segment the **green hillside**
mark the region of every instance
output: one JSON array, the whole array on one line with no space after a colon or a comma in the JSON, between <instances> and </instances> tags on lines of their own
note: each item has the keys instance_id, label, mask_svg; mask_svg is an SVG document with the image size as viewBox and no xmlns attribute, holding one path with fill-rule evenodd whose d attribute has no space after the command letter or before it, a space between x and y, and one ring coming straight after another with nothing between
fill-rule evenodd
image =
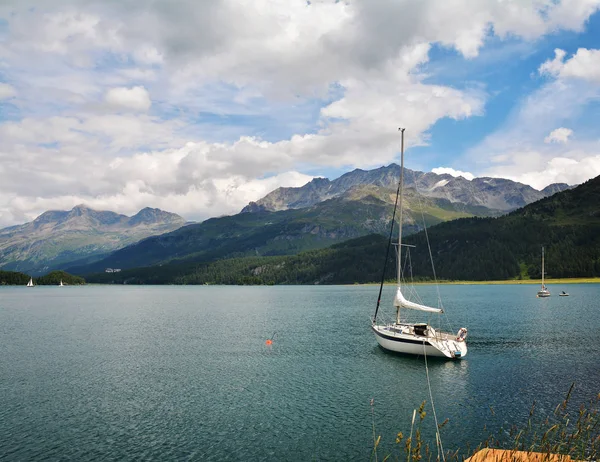
<instances>
[{"instance_id":1,"label":"green hillside","mask_svg":"<svg viewBox=\"0 0 600 462\"><path fill-rule=\"evenodd\" d=\"M67 268L71 273L86 274L102 271L106 268L116 268L123 269L175 263L206 262L227 258L257 257L298 254L303 251L325 248L337 243L374 233L387 234L396 191L370 185L351 189L344 197L327 200L311 207L274 212L263 211L209 219L202 223L184 227L170 233L149 238L120 250L105 259L91 265ZM417 197L412 189L406 193L405 233L410 234L422 229L422 218L428 227L449 220L476 215L487 215L498 213L486 208L452 203L445 199L430 199Z\"/></svg>"},{"instance_id":2,"label":"green hillside","mask_svg":"<svg viewBox=\"0 0 600 462\"><path fill-rule=\"evenodd\" d=\"M20 272L6 271L0 270L0 285L26 285L30 278L30 276L26 274Z\"/></svg>"},{"instance_id":3,"label":"green hillside","mask_svg":"<svg viewBox=\"0 0 600 462\"><path fill-rule=\"evenodd\" d=\"M540 258L542 244L546 247L546 269L548 277L587 277L600 276L600 176L575 188L538 201L503 217L495 218L466 218L440 224L428 230L438 278L456 280L490 280L536 278L541 277ZM115 274L94 275L89 280L95 282L140 283L211 284L295 284L375 282L381 278L386 240L382 235L374 234L321 249L290 256L233 258L210 262L173 263L162 266L134 269ZM406 242L417 246L410 252L414 276L424 279L431 278L432 273L425 233L420 232L406 238ZM395 264L390 257L386 279L393 279Z\"/></svg>"},{"instance_id":4,"label":"green hillside","mask_svg":"<svg viewBox=\"0 0 600 462\"><path fill-rule=\"evenodd\" d=\"M62 280L64 285L78 285L85 284L85 279L81 277L73 275L63 271L53 271L45 275L33 279L35 285L59 285ZM19 272L5 271L0 270L0 285L26 285L31 276L27 274Z\"/></svg>"},{"instance_id":5,"label":"green hillside","mask_svg":"<svg viewBox=\"0 0 600 462\"><path fill-rule=\"evenodd\" d=\"M147 237L175 230L185 224L184 219L178 215L156 209L144 208L134 216L130 217L109 211L98 211L80 204L69 211L47 211L31 222L7 228L0 229L0 268L4 270L25 272L37 277L54 269L90 263L99 260L114 251Z\"/></svg>"},{"instance_id":6,"label":"green hillside","mask_svg":"<svg viewBox=\"0 0 600 462\"><path fill-rule=\"evenodd\" d=\"M72 275L66 272L62 271L53 271L43 276L39 277L34 280L37 285L59 285L62 280L64 285L81 285L86 283L85 279L81 277Z\"/></svg>"},{"instance_id":7,"label":"green hillside","mask_svg":"<svg viewBox=\"0 0 600 462\"><path fill-rule=\"evenodd\" d=\"M541 200L500 218L469 218L441 224L431 229L429 235L438 276L442 278L469 280L482 280L541 277L541 245L546 246L546 272L549 277L591 277L600 275L600 176L575 188ZM429 269L426 240L423 232L407 238L407 242L417 245L413 260L416 274L425 275Z\"/></svg>"},{"instance_id":8,"label":"green hillside","mask_svg":"<svg viewBox=\"0 0 600 462\"><path fill-rule=\"evenodd\" d=\"M309 284L347 284L357 282L368 282L380 280L386 242L385 236L373 234L334 245L329 248L303 252L294 256L249 257L220 260L212 262L202 263L174 264L126 270L116 273L100 273L87 276L87 281L96 283L139 284ZM393 276L393 271L389 271L389 277Z\"/></svg>"}]
</instances>

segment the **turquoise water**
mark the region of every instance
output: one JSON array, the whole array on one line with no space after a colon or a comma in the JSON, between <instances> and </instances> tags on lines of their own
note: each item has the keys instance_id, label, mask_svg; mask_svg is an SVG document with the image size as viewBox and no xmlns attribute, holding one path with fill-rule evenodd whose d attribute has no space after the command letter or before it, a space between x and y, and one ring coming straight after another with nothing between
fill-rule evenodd
<instances>
[{"instance_id":1,"label":"turquoise water","mask_svg":"<svg viewBox=\"0 0 600 462\"><path fill-rule=\"evenodd\" d=\"M380 349L368 327L378 289L374 286L292 287L174 287L91 286L87 287L0 288L0 459L5 460L367 460L372 448L371 397L377 435L382 435L382 453L396 451L394 440L397 431L409 432L412 410L428 397L423 359L388 354ZM464 442L476 443L484 434L484 424L491 428L526 420L533 400L539 413L550 413L575 381L575 401L585 401L600 391L600 285L573 285L549 288L556 294L565 288L572 296L535 299L536 286L447 286L439 287L454 331L465 324L469 329L469 355L460 362L429 361L429 370L439 420L450 419L441 436L448 450ZM435 287L419 287L425 301L435 299ZM384 308L390 305L393 287L385 287ZM424 423L427 436L434 432L430 412ZM272 346L264 344L276 332Z\"/></svg>"}]
</instances>

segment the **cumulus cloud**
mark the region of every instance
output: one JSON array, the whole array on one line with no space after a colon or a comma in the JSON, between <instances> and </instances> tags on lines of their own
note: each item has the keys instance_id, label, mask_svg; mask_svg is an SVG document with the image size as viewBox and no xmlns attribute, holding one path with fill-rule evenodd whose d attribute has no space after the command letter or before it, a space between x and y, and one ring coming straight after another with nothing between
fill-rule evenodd
<instances>
[{"instance_id":1,"label":"cumulus cloud","mask_svg":"<svg viewBox=\"0 0 600 462\"><path fill-rule=\"evenodd\" d=\"M600 50L594 49L579 48L575 54L570 58L565 60L567 53L561 49L555 49L555 56L553 60L548 60L539 67L539 73L561 78L575 78L582 79L597 83L600 83Z\"/></svg>"},{"instance_id":2,"label":"cumulus cloud","mask_svg":"<svg viewBox=\"0 0 600 462\"><path fill-rule=\"evenodd\" d=\"M544 143L562 143L564 144L568 142L569 137L573 134L573 130L564 127L560 127L552 131L548 136L544 138Z\"/></svg>"},{"instance_id":3,"label":"cumulus cloud","mask_svg":"<svg viewBox=\"0 0 600 462\"><path fill-rule=\"evenodd\" d=\"M479 144L469 150L463 162L482 176L503 177L528 184L539 189L556 182L565 182L569 184L579 184L600 173L597 166L600 149L597 138L586 139L583 135L572 140L572 130L563 126L581 117L586 106L600 97L600 87L590 82L568 80L564 81L559 80L548 82L523 100L507 118L507 123L488 136Z\"/></svg>"},{"instance_id":4,"label":"cumulus cloud","mask_svg":"<svg viewBox=\"0 0 600 462\"><path fill-rule=\"evenodd\" d=\"M578 160L573 158L563 157L555 157L546 162L540 169L507 176L512 179L532 186L540 190L552 183L566 183L570 185L579 184L589 179L600 175L600 154L592 156L584 157Z\"/></svg>"},{"instance_id":5,"label":"cumulus cloud","mask_svg":"<svg viewBox=\"0 0 600 462\"><path fill-rule=\"evenodd\" d=\"M431 171L439 175L446 174L456 177L462 177L470 181L476 177L471 173L462 171L447 167L438 167L431 170Z\"/></svg>"},{"instance_id":6,"label":"cumulus cloud","mask_svg":"<svg viewBox=\"0 0 600 462\"><path fill-rule=\"evenodd\" d=\"M150 188L141 180L129 180L118 190L112 190L111 194L90 196L83 194L31 198L24 200L18 197L8 197L0 199L0 222L23 222L32 220L47 210L68 210L81 203L99 210L109 210L130 215L151 204L155 207L170 211L195 220L201 220L211 217L238 212L251 201L255 201L279 186L288 187L301 187L313 178L293 171L284 173L264 179L251 179L241 176L229 176L225 178L214 178L202 187L192 188L184 193L173 191L159 193ZM202 214L198 214L198 209L202 209Z\"/></svg>"},{"instance_id":7,"label":"cumulus cloud","mask_svg":"<svg viewBox=\"0 0 600 462\"><path fill-rule=\"evenodd\" d=\"M230 0L165 2L61 0L41 5L34 0L2 1L0 16L8 25L0 43L0 58L7 80L20 82L15 104L20 113L9 121L0 119L0 225L13 224L49 208L67 208L80 203L129 213L148 205L170 209L194 220L234 212L278 186L299 186L312 178L300 172L331 168L374 167L394 160L398 147L397 126L408 126L407 146L427 144L428 130L441 118L458 120L483 114L487 94L478 87L458 89L430 82L424 72L433 44L455 49L466 59L475 59L490 37L530 40L561 29L579 31L598 6L600 0L512 2L509 8L495 0L425 0L412 3L410 8L396 0L354 0L350 2L289 0ZM286 127L277 132L270 129L276 124ZM557 125L546 128L541 138Z\"/></svg>"},{"instance_id":8,"label":"cumulus cloud","mask_svg":"<svg viewBox=\"0 0 600 462\"><path fill-rule=\"evenodd\" d=\"M509 116L510 123L502 127L495 133L489 136L482 143L471 150L470 155L471 160L475 159L482 175L507 178L541 189L553 183L579 184L600 174L600 145L597 138L586 139L582 137L571 139L573 130L563 127L551 130L560 123L577 117L589 101L595 101L600 95L600 89L595 86L576 83L567 84L559 82L552 82L528 97L513 115ZM482 163L483 153L487 155ZM544 138L543 133L551 132Z\"/></svg>"},{"instance_id":9,"label":"cumulus cloud","mask_svg":"<svg viewBox=\"0 0 600 462\"><path fill-rule=\"evenodd\" d=\"M10 85L5 83L0 83L0 100L7 99L15 96L16 92L14 88Z\"/></svg>"},{"instance_id":10,"label":"cumulus cloud","mask_svg":"<svg viewBox=\"0 0 600 462\"><path fill-rule=\"evenodd\" d=\"M147 111L151 105L150 97L148 91L142 86L136 86L131 88L112 88L107 91L104 98L108 104L116 107L130 109L138 111Z\"/></svg>"}]
</instances>

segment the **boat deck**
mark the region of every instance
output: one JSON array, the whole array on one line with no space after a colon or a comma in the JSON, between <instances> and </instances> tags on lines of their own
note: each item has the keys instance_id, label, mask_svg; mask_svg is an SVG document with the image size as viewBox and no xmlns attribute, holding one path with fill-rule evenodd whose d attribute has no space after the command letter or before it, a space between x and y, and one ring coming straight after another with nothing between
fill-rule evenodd
<instances>
[{"instance_id":1,"label":"boat deck","mask_svg":"<svg viewBox=\"0 0 600 462\"><path fill-rule=\"evenodd\" d=\"M383 329L393 335L396 334L411 335L419 339L434 339L440 341L447 341L456 339L456 335L446 332L434 330L436 329L428 325L426 331L428 335L420 335L417 333L415 331L414 325L406 324L402 324L398 325L394 324L390 324Z\"/></svg>"}]
</instances>

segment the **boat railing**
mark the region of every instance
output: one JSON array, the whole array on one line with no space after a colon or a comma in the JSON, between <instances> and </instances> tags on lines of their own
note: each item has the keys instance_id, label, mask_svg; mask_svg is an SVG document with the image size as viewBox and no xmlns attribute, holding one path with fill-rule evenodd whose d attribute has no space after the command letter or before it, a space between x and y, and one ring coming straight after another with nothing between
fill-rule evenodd
<instances>
[{"instance_id":1,"label":"boat railing","mask_svg":"<svg viewBox=\"0 0 600 462\"><path fill-rule=\"evenodd\" d=\"M433 338L437 341L447 341L454 340L454 336L450 333L437 330L433 328L429 328L427 337ZM393 323L388 323L385 329L392 333L397 334L406 334L410 335L417 336L417 335L413 328L409 326L407 333L404 328L399 328Z\"/></svg>"},{"instance_id":2,"label":"boat railing","mask_svg":"<svg viewBox=\"0 0 600 462\"><path fill-rule=\"evenodd\" d=\"M435 330L434 338L438 341L448 341L453 339L454 338L451 334L446 332L442 332Z\"/></svg>"}]
</instances>

